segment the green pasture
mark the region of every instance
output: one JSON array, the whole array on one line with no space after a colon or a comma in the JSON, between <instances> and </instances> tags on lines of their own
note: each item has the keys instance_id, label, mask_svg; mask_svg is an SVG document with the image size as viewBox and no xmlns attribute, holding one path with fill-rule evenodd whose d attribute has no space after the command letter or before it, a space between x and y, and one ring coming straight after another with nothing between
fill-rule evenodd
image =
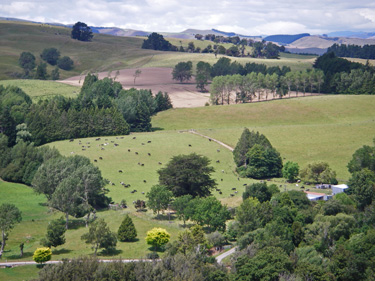
<instances>
[{"instance_id":1,"label":"green pasture","mask_svg":"<svg viewBox=\"0 0 375 281\"><path fill-rule=\"evenodd\" d=\"M20 88L28 95L34 100L37 100L41 98L46 98L54 96L60 95L73 98L77 96L80 91L80 87L65 84L53 81L37 80L32 80L18 79L16 80L0 80L0 85L3 85L4 87L11 86L16 86Z\"/></svg>"},{"instance_id":2,"label":"green pasture","mask_svg":"<svg viewBox=\"0 0 375 281\"><path fill-rule=\"evenodd\" d=\"M0 80L9 79L15 77L17 73L22 73L23 69L18 64L18 60L21 53L25 51L33 53L36 58L38 64L41 60L40 55L43 49L52 47L56 48L60 51L62 56L68 56L72 58L74 62L74 68L70 71L60 70L60 78L62 79L87 73L88 71L95 72L110 71L127 68L164 67L174 67L178 62L190 60L195 63L201 60L209 62L213 65L220 57L215 58L214 54L185 53L175 52L166 52L140 49L144 38L140 37L124 37L99 34L95 34L92 42L83 42L76 40L70 38L71 29L63 27L53 26L46 24L27 23L23 22L0 21ZM272 60L248 58L231 58L241 63L251 62L260 63L265 63L267 66L282 65L290 66L293 70L303 70L311 67L315 58L297 55L281 54L280 60ZM170 39L171 41L176 40L175 44L179 47L181 41L183 45L187 45L192 40L178 39ZM210 41L193 41L196 46L205 45ZM54 67L49 65L48 66L47 72L50 73ZM232 44L227 44L226 48Z\"/></svg>"},{"instance_id":3,"label":"green pasture","mask_svg":"<svg viewBox=\"0 0 375 281\"><path fill-rule=\"evenodd\" d=\"M22 266L11 268L0 268L0 280L13 281L27 280L31 280L37 278L39 269L34 265L29 265L27 266Z\"/></svg>"},{"instance_id":4,"label":"green pasture","mask_svg":"<svg viewBox=\"0 0 375 281\"><path fill-rule=\"evenodd\" d=\"M309 163L317 161L326 161L336 170L338 178L342 181L348 180L349 176L346 166L354 151L365 144L371 144L375 134L375 113L373 109L375 105L375 97L371 96L317 96L293 99L268 101L259 103L224 106L215 106L196 108L175 109L160 113L153 118L153 126L171 130L195 129L199 132L222 141L234 148L245 126L252 130L259 131L267 136L285 160L297 161L302 168Z\"/></svg>"}]
</instances>

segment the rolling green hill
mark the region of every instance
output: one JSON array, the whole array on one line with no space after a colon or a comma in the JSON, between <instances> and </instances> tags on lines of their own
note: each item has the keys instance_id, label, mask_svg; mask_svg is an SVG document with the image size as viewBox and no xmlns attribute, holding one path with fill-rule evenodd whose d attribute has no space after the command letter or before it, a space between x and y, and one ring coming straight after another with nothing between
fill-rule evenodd
<instances>
[{"instance_id":1,"label":"rolling green hill","mask_svg":"<svg viewBox=\"0 0 375 281\"><path fill-rule=\"evenodd\" d=\"M195 63L201 60L213 63L218 59L212 54L204 54L172 52L165 52L141 49L144 38L140 37L124 37L99 34L95 34L92 42L83 42L71 39L70 36L71 29L63 27L23 22L0 21L0 80L15 78L15 73L22 73L22 69L18 64L19 57L22 52L27 51L33 53L39 64L40 58L40 54L44 49L53 47L58 49L62 56L68 56L72 58L74 62L74 68L70 71L66 71L60 70L60 79L76 76L89 71L94 72L109 71L126 68L159 67L172 67L179 62L190 60ZM231 58L242 63L251 62L264 63L269 66L276 65L287 65L294 69L300 70L310 68L315 58L300 56L291 56L287 54L283 54L281 60L270 60L247 58ZM192 40L181 40L183 45L187 45ZM179 45L180 40L170 39L174 44ZM48 66L48 73L54 68L52 66ZM208 45L204 42L199 42L195 41L195 44L203 44Z\"/></svg>"}]
</instances>

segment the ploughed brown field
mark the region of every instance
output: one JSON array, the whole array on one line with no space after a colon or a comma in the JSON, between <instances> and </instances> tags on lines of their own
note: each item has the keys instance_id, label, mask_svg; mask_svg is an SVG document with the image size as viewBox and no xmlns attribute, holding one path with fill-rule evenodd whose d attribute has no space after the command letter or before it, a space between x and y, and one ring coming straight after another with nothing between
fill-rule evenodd
<instances>
[{"instance_id":1,"label":"ploughed brown field","mask_svg":"<svg viewBox=\"0 0 375 281\"><path fill-rule=\"evenodd\" d=\"M195 80L193 77L189 82L180 83L177 81L172 79L172 68L142 68L140 76L136 78L135 83L134 82L134 76L136 69L126 69L120 70L116 80L122 84L125 89L135 88L140 89L150 89L155 96L159 91L168 93L172 101L174 108L183 108L200 107L205 106L206 102L209 102L210 93L202 93L197 90ZM75 76L59 82L61 82L72 85L79 86L83 84L84 76ZM102 79L109 76L107 72L101 72L98 79ZM114 78L117 71L113 71L110 76ZM295 97L296 93L291 91L290 97ZM268 96L268 100L274 99L270 93ZM263 94L260 99L261 101L265 101L265 97ZM254 98L254 102L258 101L258 97ZM302 96L303 92L300 92L298 96ZM234 94L232 100L235 100ZM283 98L288 98L288 95ZM209 91L209 84L207 88Z\"/></svg>"}]
</instances>

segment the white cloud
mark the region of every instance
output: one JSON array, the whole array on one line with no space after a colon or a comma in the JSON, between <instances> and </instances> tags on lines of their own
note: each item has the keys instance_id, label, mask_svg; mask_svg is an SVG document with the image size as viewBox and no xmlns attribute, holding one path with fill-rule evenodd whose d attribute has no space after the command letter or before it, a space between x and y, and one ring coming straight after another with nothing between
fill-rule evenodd
<instances>
[{"instance_id":1,"label":"white cloud","mask_svg":"<svg viewBox=\"0 0 375 281\"><path fill-rule=\"evenodd\" d=\"M174 0L67 0L63 1L51 0L25 0L19 1L1 0L0 9L0 16L20 18L39 21L58 22L66 24L72 24L78 21L83 21L90 25L123 27L151 31L163 31L178 32L188 28L207 29L215 28L251 35L285 33L295 33L308 32L313 34L341 30L354 30L373 31L375 27L375 0L354 1L350 0L318 0L314 1L298 0L270 0L266 1L256 0L189 0L182 1Z\"/></svg>"}]
</instances>

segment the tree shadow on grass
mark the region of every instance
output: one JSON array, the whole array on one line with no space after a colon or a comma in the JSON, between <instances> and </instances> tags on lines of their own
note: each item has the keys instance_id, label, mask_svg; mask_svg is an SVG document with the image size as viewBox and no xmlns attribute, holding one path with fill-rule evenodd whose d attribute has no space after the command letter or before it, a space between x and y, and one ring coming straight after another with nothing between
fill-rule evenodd
<instances>
[{"instance_id":1,"label":"tree shadow on grass","mask_svg":"<svg viewBox=\"0 0 375 281\"><path fill-rule=\"evenodd\" d=\"M97 256L101 256L105 257L109 256L120 255L123 251L119 249L104 249L106 250L102 250L99 254L98 252Z\"/></svg>"},{"instance_id":2,"label":"tree shadow on grass","mask_svg":"<svg viewBox=\"0 0 375 281\"><path fill-rule=\"evenodd\" d=\"M152 127L151 130L153 132L157 131L161 131L165 129L164 128L158 127Z\"/></svg>"},{"instance_id":3,"label":"tree shadow on grass","mask_svg":"<svg viewBox=\"0 0 375 281\"><path fill-rule=\"evenodd\" d=\"M12 255L7 257L7 259L12 260L17 260L21 258L19 254L15 254L17 255ZM34 256L33 255L33 253L31 252L24 252L22 258L26 258Z\"/></svg>"},{"instance_id":4,"label":"tree shadow on grass","mask_svg":"<svg viewBox=\"0 0 375 281\"><path fill-rule=\"evenodd\" d=\"M54 250L53 249L52 254L55 255L67 254L71 252L71 250L63 248L58 250Z\"/></svg>"},{"instance_id":5,"label":"tree shadow on grass","mask_svg":"<svg viewBox=\"0 0 375 281\"><path fill-rule=\"evenodd\" d=\"M83 227L85 227L86 223L85 225L85 220L81 219L71 219L73 220L69 220L69 230L72 229L77 229Z\"/></svg>"},{"instance_id":6,"label":"tree shadow on grass","mask_svg":"<svg viewBox=\"0 0 375 281\"><path fill-rule=\"evenodd\" d=\"M118 241L121 243L131 243L140 241L140 239L138 238L133 238L135 239L124 241Z\"/></svg>"},{"instance_id":7,"label":"tree shadow on grass","mask_svg":"<svg viewBox=\"0 0 375 281\"><path fill-rule=\"evenodd\" d=\"M159 214L155 216L155 219L158 220L168 221L168 220L172 221L176 219L176 216L171 213L169 217L169 214L167 213L163 214Z\"/></svg>"}]
</instances>

